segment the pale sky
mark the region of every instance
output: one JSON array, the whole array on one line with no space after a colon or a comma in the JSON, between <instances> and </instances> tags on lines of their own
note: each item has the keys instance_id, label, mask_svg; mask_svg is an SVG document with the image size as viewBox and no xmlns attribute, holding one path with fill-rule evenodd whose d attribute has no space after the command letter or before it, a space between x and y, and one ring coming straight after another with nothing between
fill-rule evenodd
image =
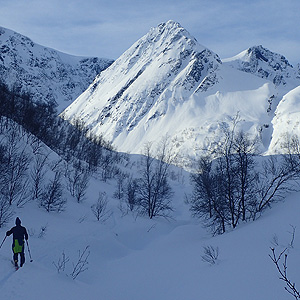
<instances>
[{"instance_id":1,"label":"pale sky","mask_svg":"<svg viewBox=\"0 0 300 300\"><path fill-rule=\"evenodd\" d=\"M155 27L160 23L170 20L177 21L191 33L200 43L216 53L222 58L231 57L252 46L260 44L272 51L282 54L293 64L300 63L300 0L156 0L0 0L0 25L25 35L37 43L71 54L85 56L95 56L116 59L136 41L148 32L151 27Z\"/></svg>"}]
</instances>

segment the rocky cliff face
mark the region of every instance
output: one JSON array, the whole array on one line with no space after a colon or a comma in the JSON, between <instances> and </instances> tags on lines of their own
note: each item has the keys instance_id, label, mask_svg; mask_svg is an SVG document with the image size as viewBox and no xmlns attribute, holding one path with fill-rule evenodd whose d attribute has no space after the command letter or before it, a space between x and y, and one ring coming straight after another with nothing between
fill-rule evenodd
<instances>
[{"instance_id":1,"label":"rocky cliff face","mask_svg":"<svg viewBox=\"0 0 300 300\"><path fill-rule=\"evenodd\" d=\"M113 61L96 57L88 58L72 56L34 43L33 41L26 37L10 30L0 27L0 80L10 87L15 87L27 92L31 93L36 101L42 101L53 102L58 105L58 110L61 111L73 101L85 90L98 74L109 66Z\"/></svg>"}]
</instances>

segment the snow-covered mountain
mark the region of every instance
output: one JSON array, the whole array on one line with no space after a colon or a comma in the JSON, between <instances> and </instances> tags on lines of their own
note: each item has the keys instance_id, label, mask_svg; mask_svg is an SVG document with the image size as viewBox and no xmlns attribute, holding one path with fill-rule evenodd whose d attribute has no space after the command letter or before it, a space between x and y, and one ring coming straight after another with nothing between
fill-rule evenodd
<instances>
[{"instance_id":1,"label":"snow-covered mountain","mask_svg":"<svg viewBox=\"0 0 300 300\"><path fill-rule=\"evenodd\" d=\"M168 22L150 30L150 32L138 41L117 60L107 71L97 78L87 91L78 98L64 113L66 117L83 119L91 128L93 132L105 133L106 137L124 145L125 139L127 146L121 150L133 150L129 144L135 144L139 142L135 136L138 130L141 135L160 121L168 116L170 110L183 104L190 95L205 91L218 82L216 71L221 63L220 58L211 51L198 44L194 38L178 24L173 22Z\"/></svg>"},{"instance_id":2,"label":"snow-covered mountain","mask_svg":"<svg viewBox=\"0 0 300 300\"><path fill-rule=\"evenodd\" d=\"M260 46L252 47L233 57L222 61L217 54L203 46L177 22L169 21L153 28L113 63L109 59L75 57L36 44L26 37L4 28L0 28L0 80L11 87L15 86L31 92L37 100L56 102L60 112L76 99L63 113L64 118L70 120L81 119L93 133L103 135L120 151L135 153L141 153L146 142L155 141L167 135L172 140L175 151L185 157L198 155L200 149L205 149L218 138L223 128L230 125L237 113L243 121L239 123L240 128L250 133L261 137L263 151L267 150L271 143L270 152L280 137L273 128L281 114L276 113L276 119L273 120L275 110L284 96L300 84L299 64L294 68L284 56L272 52ZM285 127L281 127L279 132L286 131Z\"/></svg>"},{"instance_id":3,"label":"snow-covered mountain","mask_svg":"<svg viewBox=\"0 0 300 300\"><path fill-rule=\"evenodd\" d=\"M155 141L166 135L171 137L175 150L184 156L194 154L200 149L206 148L217 137L224 126L229 126L237 112L244 121L239 125L246 131L256 135L260 135L264 149L268 148L272 133L272 117L278 103L284 94L300 83L299 73L293 68L283 56L271 52L260 46L251 48L223 63L218 55L198 43L179 23L169 21L153 28L122 55L107 69L96 78L93 84L64 111L64 118L71 120L82 119L93 133L103 135L115 145L118 150L140 154L146 141Z\"/></svg>"},{"instance_id":4,"label":"snow-covered mountain","mask_svg":"<svg viewBox=\"0 0 300 300\"><path fill-rule=\"evenodd\" d=\"M111 64L113 60L94 57L79 57L66 54L37 44L28 38L13 31L0 27L0 81L3 82L11 88L16 87L20 88L24 91L28 91L38 100L56 103L60 112L79 96L89 85L99 73Z\"/></svg>"},{"instance_id":5,"label":"snow-covered mountain","mask_svg":"<svg viewBox=\"0 0 300 300\"><path fill-rule=\"evenodd\" d=\"M65 116L84 119L94 132L104 132L107 138L113 140L118 139L121 144L128 144L121 150L131 151L129 144L134 144L139 143L135 136L136 131L140 131L141 135L160 120L165 118L168 114L170 106L175 107L183 104L187 96L198 93L202 90L206 90L217 82L216 71L221 63L218 56L204 47L197 44L196 40L177 24L172 22L168 22L150 30L150 32L138 41L117 60L103 75L99 76L86 92L69 108L65 112ZM134 143L130 138L134 138Z\"/></svg>"},{"instance_id":6,"label":"snow-covered mountain","mask_svg":"<svg viewBox=\"0 0 300 300\"><path fill-rule=\"evenodd\" d=\"M284 56L276 53L274 53L260 45L252 47L229 59L224 59L223 62L239 70L253 74L262 78L265 78L273 82L274 86L287 86L287 88L294 87L300 83L300 76L299 71L292 66Z\"/></svg>"}]
</instances>

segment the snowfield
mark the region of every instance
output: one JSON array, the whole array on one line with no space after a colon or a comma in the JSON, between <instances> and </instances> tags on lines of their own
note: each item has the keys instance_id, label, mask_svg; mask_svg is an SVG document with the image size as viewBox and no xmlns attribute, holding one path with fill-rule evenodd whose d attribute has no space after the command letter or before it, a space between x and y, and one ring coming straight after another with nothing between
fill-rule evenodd
<instances>
[{"instance_id":1,"label":"snowfield","mask_svg":"<svg viewBox=\"0 0 300 300\"><path fill-rule=\"evenodd\" d=\"M187 177L185 183L171 182L175 191L174 202L175 209L172 221L158 218L150 220L132 215L123 216L118 208L119 202L112 197L114 183L92 182L85 202L79 204L70 198L65 211L61 213L49 213L37 207L36 203L29 203L22 209L18 209L15 214L22 219L22 225L26 226L30 234L29 241L33 262L30 261L27 249L25 266L16 272L11 263L11 236L6 240L0 251L0 287L2 299L60 299L151 300L192 300L196 299L217 300L248 300L259 299L268 300L293 298L285 292L283 282L279 280L275 266L267 255L271 254L270 247L274 247L274 241L278 241L277 252L282 251L292 240L292 226L297 227L293 248L289 249L288 270L289 277L296 282L296 288L300 285L298 273L300 265L300 241L298 229L300 225L299 213L300 207L297 193L291 195L283 202L277 204L254 222L241 225L235 230L213 237L201 225L197 220L191 218L187 206L184 202L184 194L190 191ZM110 200L109 207L111 215L105 223L97 222L89 207L97 196L99 190L106 192ZM89 245L88 269L82 273L74 280L70 275L72 271L72 262L76 263L78 259L78 250L82 251ZM202 261L203 247L209 245L219 248L219 257L215 266ZM70 259L64 272L58 273L53 263L57 264L63 253ZM0 228L0 235L4 238L7 228ZM45 234L40 238L41 227L46 227Z\"/></svg>"}]
</instances>

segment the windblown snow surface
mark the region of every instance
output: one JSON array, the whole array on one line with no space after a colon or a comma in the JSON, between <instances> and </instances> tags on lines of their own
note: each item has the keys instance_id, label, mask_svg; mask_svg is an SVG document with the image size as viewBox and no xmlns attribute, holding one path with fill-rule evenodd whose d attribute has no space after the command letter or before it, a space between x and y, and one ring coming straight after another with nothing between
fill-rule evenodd
<instances>
[{"instance_id":1,"label":"windblown snow surface","mask_svg":"<svg viewBox=\"0 0 300 300\"><path fill-rule=\"evenodd\" d=\"M286 140L294 136L300 137L300 85L298 87L292 90L283 97L276 109L274 118L272 121L274 130L273 133L273 137L270 146L269 153L272 154L281 152L282 145Z\"/></svg>"}]
</instances>

